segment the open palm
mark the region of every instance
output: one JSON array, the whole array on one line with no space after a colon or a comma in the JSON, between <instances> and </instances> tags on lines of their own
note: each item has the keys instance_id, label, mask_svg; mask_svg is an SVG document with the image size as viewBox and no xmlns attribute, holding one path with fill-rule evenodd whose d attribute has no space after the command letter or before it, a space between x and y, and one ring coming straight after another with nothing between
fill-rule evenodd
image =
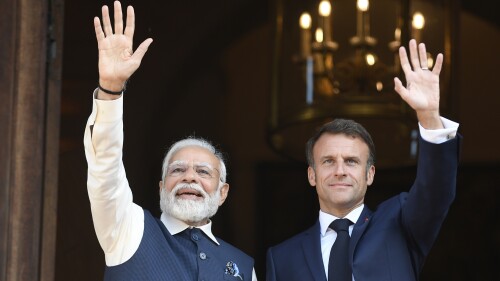
<instances>
[{"instance_id":1,"label":"open palm","mask_svg":"<svg viewBox=\"0 0 500 281\"><path fill-rule=\"evenodd\" d=\"M442 53L438 55L434 66L432 70L427 69L427 55L425 46L422 42L418 47L418 53L417 50L417 44L415 40L411 40L409 48L410 52L411 66L405 49L403 46L399 50L400 59L402 68L405 74L407 84L405 88L399 78L395 78L395 90L417 113L422 112L439 112L439 99L440 95L439 82L439 76L442 66L443 58Z\"/></svg>"},{"instance_id":2,"label":"open palm","mask_svg":"<svg viewBox=\"0 0 500 281\"><path fill-rule=\"evenodd\" d=\"M125 30L123 27L122 11L120 2L114 1L114 33L111 24L108 7L103 5L102 12L102 26L98 17L94 17L94 25L98 44L99 60L98 66L99 72L99 81L102 86L114 91L118 91L122 89L125 83L129 78L139 67L142 59L152 41L150 38L141 43L135 52L133 50L133 38L135 26L135 17L133 7L129 6L127 9L127 16Z\"/></svg>"},{"instance_id":3,"label":"open palm","mask_svg":"<svg viewBox=\"0 0 500 281\"><path fill-rule=\"evenodd\" d=\"M426 128L440 128L442 125L439 119L439 76L443 63L443 54L438 54L436 58L436 62L431 70L427 68L427 52L424 44L422 42L417 46L416 40L410 40L410 55L411 65L404 47L399 47L399 57L401 61L401 67L405 73L406 83L406 88L398 77L394 77L395 90L408 105L415 110L420 123Z\"/></svg>"}]
</instances>

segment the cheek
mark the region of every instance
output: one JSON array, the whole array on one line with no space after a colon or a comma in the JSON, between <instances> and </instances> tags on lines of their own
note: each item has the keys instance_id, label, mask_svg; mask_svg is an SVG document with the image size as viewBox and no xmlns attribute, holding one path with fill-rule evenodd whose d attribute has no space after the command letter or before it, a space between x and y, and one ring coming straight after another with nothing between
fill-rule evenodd
<instances>
[{"instance_id":1,"label":"cheek","mask_svg":"<svg viewBox=\"0 0 500 281\"><path fill-rule=\"evenodd\" d=\"M203 187L207 192L208 193L213 194L218 191L218 186L219 188L218 182L216 183L212 183L204 185Z\"/></svg>"},{"instance_id":2,"label":"cheek","mask_svg":"<svg viewBox=\"0 0 500 281\"><path fill-rule=\"evenodd\" d=\"M177 181L172 179L166 178L168 179L165 179L164 183L163 188L167 189L167 191L170 191L176 186L177 182Z\"/></svg>"},{"instance_id":3,"label":"cheek","mask_svg":"<svg viewBox=\"0 0 500 281\"><path fill-rule=\"evenodd\" d=\"M317 182L323 183L330 178L331 175L332 174L325 171L319 170L317 172L316 170L315 178Z\"/></svg>"}]
</instances>

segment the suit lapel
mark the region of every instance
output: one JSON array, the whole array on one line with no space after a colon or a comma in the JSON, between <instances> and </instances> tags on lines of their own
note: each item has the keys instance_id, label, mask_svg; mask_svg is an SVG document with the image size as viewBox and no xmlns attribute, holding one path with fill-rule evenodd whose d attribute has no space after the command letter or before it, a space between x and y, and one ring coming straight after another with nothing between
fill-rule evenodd
<instances>
[{"instance_id":1,"label":"suit lapel","mask_svg":"<svg viewBox=\"0 0 500 281\"><path fill-rule=\"evenodd\" d=\"M352 263L354 250L355 249L359 240L365 231L371 219L372 212L365 206L361 214L355 225L351 234L349 251L349 255Z\"/></svg>"},{"instance_id":2,"label":"suit lapel","mask_svg":"<svg viewBox=\"0 0 500 281\"><path fill-rule=\"evenodd\" d=\"M326 277L321 253L320 230L320 225L318 220L315 225L306 231L305 236L302 242L302 250L306 259L308 267L313 275L314 281L326 281Z\"/></svg>"}]
</instances>

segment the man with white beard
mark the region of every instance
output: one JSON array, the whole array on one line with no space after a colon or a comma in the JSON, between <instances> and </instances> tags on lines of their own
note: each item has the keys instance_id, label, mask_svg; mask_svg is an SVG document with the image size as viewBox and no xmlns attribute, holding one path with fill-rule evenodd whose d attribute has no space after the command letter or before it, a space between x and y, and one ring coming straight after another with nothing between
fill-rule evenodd
<instances>
[{"instance_id":1,"label":"man with white beard","mask_svg":"<svg viewBox=\"0 0 500 281\"><path fill-rule=\"evenodd\" d=\"M149 212L133 202L132 192L128 183L122 159L123 137L123 95L125 83L137 69L152 40L147 38L133 53L132 46L134 27L134 10L130 5L127 9L126 25L124 29L121 5L117 0L114 4L114 31L112 27L107 5L102 8L102 27L99 17L93 18L99 52L99 87L93 92L93 109L86 126L84 140L88 169L87 185L95 231L105 255L106 265L104 280L142 280L179 280L256 280L253 259L238 249L213 235L211 228L212 223L210 219L227 197L229 186L226 182L226 168L221 154L206 140L195 138L187 138L172 145L164 159L162 169L162 179L159 184L161 217L156 219Z\"/></svg>"},{"instance_id":2,"label":"man with white beard","mask_svg":"<svg viewBox=\"0 0 500 281\"><path fill-rule=\"evenodd\" d=\"M160 206L162 211L171 216L194 225L206 224L208 218L212 217L216 213L218 208L224 201L227 196L229 185L225 183L226 173L226 168L221 153L217 152L213 146L205 140L201 139L188 138L180 141L172 145L164 159L162 167L162 181L160 181ZM187 174L189 167L189 163L184 160L178 160L186 157L180 156L186 154L191 151L193 155L199 158L203 155L206 155L206 161L203 162L193 163L193 171L198 175L200 179L205 180L218 177L219 181L216 189L210 195L198 182L190 182L183 178L181 182L173 182L174 186L168 190L168 183L172 180L179 179ZM218 170L215 165L220 167Z\"/></svg>"}]
</instances>

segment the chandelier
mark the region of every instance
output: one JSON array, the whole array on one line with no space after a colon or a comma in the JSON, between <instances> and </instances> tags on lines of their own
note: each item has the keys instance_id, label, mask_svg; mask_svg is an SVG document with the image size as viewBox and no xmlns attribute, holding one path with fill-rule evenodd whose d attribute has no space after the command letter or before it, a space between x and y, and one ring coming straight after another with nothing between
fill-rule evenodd
<instances>
[{"instance_id":1,"label":"chandelier","mask_svg":"<svg viewBox=\"0 0 500 281\"><path fill-rule=\"evenodd\" d=\"M416 156L417 123L413 110L406 105L394 90L393 77L405 78L401 73L398 50L401 45L407 46L411 37L420 42L426 42L429 68L434 64L433 56L440 52L445 53L445 62L441 77L441 98L442 110L446 111L447 97L451 72L450 65L452 34L452 1L400 0L320 0L310 1L276 0L275 19L275 47L274 51L271 114L268 136L271 147L280 154L299 161L305 161L304 151L306 140L318 126L335 118L353 119L364 125L372 135L377 148L377 166L385 166L413 164Z\"/></svg>"}]
</instances>

